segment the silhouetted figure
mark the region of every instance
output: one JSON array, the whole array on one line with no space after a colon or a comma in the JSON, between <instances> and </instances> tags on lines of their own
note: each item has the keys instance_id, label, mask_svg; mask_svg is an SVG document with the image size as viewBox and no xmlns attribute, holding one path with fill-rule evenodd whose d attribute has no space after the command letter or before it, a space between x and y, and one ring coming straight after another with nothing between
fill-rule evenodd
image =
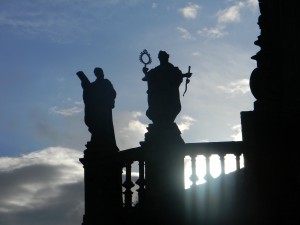
<instances>
[{"instance_id":1,"label":"silhouetted figure","mask_svg":"<svg viewBox=\"0 0 300 225\"><path fill-rule=\"evenodd\" d=\"M145 66L143 69L145 76L142 80L148 82L148 110L145 112L148 118L153 121L153 124L169 124L173 123L176 117L179 113L181 111L181 107L179 89L180 84L182 83L183 77L191 77L192 73L189 72L184 75L179 68L169 63L169 55L164 51L160 51L158 55L160 65L149 71Z\"/></svg>"},{"instance_id":2,"label":"silhouetted figure","mask_svg":"<svg viewBox=\"0 0 300 225\"><path fill-rule=\"evenodd\" d=\"M94 82L90 82L86 75L81 71L76 73L80 79L83 90L83 99L85 106L85 115L84 119L85 123L88 127L91 134L91 139L90 144L99 146L108 147L116 147L116 144L114 130L112 116L112 110L114 106L116 96L116 92L113 87L111 83L108 79L104 79L104 74L101 68L95 67L94 72L96 79Z\"/></svg>"}]
</instances>

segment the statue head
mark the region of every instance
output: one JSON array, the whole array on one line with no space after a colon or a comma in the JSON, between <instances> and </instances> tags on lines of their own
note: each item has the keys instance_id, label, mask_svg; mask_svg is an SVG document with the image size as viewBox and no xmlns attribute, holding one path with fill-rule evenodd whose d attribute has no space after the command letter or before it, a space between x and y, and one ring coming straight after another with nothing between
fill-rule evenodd
<instances>
[{"instance_id":1,"label":"statue head","mask_svg":"<svg viewBox=\"0 0 300 225\"><path fill-rule=\"evenodd\" d=\"M169 59L169 54L167 52L163 51L159 51L158 57L160 61L161 64L167 63Z\"/></svg>"},{"instance_id":2,"label":"statue head","mask_svg":"<svg viewBox=\"0 0 300 225\"><path fill-rule=\"evenodd\" d=\"M102 78L103 80L104 76L104 73L102 69L102 68L97 67L94 69L94 73L97 78Z\"/></svg>"}]
</instances>

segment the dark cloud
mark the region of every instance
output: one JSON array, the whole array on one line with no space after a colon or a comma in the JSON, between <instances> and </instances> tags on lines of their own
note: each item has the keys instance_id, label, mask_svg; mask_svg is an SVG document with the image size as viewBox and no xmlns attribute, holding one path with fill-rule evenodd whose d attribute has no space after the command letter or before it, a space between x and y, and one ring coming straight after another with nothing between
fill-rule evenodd
<instances>
[{"instance_id":1,"label":"dark cloud","mask_svg":"<svg viewBox=\"0 0 300 225\"><path fill-rule=\"evenodd\" d=\"M19 157L9 158L0 158L0 185L1 189L0 194L0 225L62 225L81 224L84 211L84 195L83 172L82 166L77 162L81 152L70 149L58 147L53 147Z\"/></svg>"},{"instance_id":2,"label":"dark cloud","mask_svg":"<svg viewBox=\"0 0 300 225\"><path fill-rule=\"evenodd\" d=\"M21 209L15 210L8 212L0 212L0 224L7 225L68 225L81 224L82 220L82 216L84 212L83 193L83 182L78 182L76 183L62 185L58 187L59 195L53 198L48 199L44 204L38 207L32 207L30 208L24 207ZM45 191L51 191L50 189Z\"/></svg>"},{"instance_id":3,"label":"dark cloud","mask_svg":"<svg viewBox=\"0 0 300 225\"><path fill-rule=\"evenodd\" d=\"M58 173L57 169L53 166L45 165L32 165L28 166L9 171L5 171L0 173L0 184L1 188L0 197L2 201L8 199L12 196L23 191L23 186L27 184L37 184L45 181L50 182L54 181Z\"/></svg>"},{"instance_id":4,"label":"dark cloud","mask_svg":"<svg viewBox=\"0 0 300 225\"><path fill-rule=\"evenodd\" d=\"M72 149L60 147L50 147L45 149L17 157L6 157L0 158L0 225L68 225L81 224L84 211L84 193L83 168L78 159L82 157L82 153ZM133 202L136 203L137 199L137 184L132 188L133 194ZM138 177L136 172L132 172L132 181L135 183ZM137 162L132 165L133 171L137 171ZM125 173L123 173L123 182L125 182Z\"/></svg>"}]
</instances>

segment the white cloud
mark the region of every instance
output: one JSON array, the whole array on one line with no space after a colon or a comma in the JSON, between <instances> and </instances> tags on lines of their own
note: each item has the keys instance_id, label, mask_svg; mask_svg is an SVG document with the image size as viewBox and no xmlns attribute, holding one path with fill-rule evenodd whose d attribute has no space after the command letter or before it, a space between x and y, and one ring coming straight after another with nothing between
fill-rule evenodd
<instances>
[{"instance_id":1,"label":"white cloud","mask_svg":"<svg viewBox=\"0 0 300 225\"><path fill-rule=\"evenodd\" d=\"M132 111L134 112L131 112L132 117L135 119L136 119L142 116L143 114L141 112L137 111Z\"/></svg>"},{"instance_id":2,"label":"white cloud","mask_svg":"<svg viewBox=\"0 0 300 225\"><path fill-rule=\"evenodd\" d=\"M247 0L242 2L243 1L236 2L232 5L224 9L220 10L216 13L217 20L217 24L213 27L203 28L197 31L197 33L201 36L211 38L220 38L224 36L228 32L225 32L226 27L227 24L240 22L242 17L241 12L242 9L249 9L254 12L256 12L258 8L258 1L256 0Z\"/></svg>"},{"instance_id":3,"label":"white cloud","mask_svg":"<svg viewBox=\"0 0 300 225\"><path fill-rule=\"evenodd\" d=\"M246 2L246 6L251 9L255 11L257 10L259 6L258 1L259 0L247 0Z\"/></svg>"},{"instance_id":4,"label":"white cloud","mask_svg":"<svg viewBox=\"0 0 300 225\"><path fill-rule=\"evenodd\" d=\"M191 33L186 29L181 27L177 27L177 30L181 32L182 35L180 36L184 39L189 40L195 40L195 36L194 38Z\"/></svg>"},{"instance_id":5,"label":"white cloud","mask_svg":"<svg viewBox=\"0 0 300 225\"><path fill-rule=\"evenodd\" d=\"M153 4L152 2L152 6L153 10L155 8L157 8L158 4L154 2Z\"/></svg>"},{"instance_id":6,"label":"white cloud","mask_svg":"<svg viewBox=\"0 0 300 225\"><path fill-rule=\"evenodd\" d=\"M132 118L133 119L129 120L127 127L123 128L124 131L135 132L143 134L147 131L146 127L147 125L142 123L138 118L142 116L142 113L140 112L132 112Z\"/></svg>"},{"instance_id":7,"label":"white cloud","mask_svg":"<svg viewBox=\"0 0 300 225\"><path fill-rule=\"evenodd\" d=\"M225 93L235 94L239 94L240 93L245 94L249 92L250 91L249 84L249 80L247 79L241 79L229 83L225 86L217 86L218 89Z\"/></svg>"},{"instance_id":8,"label":"white cloud","mask_svg":"<svg viewBox=\"0 0 300 225\"><path fill-rule=\"evenodd\" d=\"M138 147L140 142L144 140L144 135L147 131L146 127L148 126L141 120L146 118L145 117L142 113L137 111L132 111L134 112L120 112L116 114L114 118L115 132L117 144L120 150L128 149L129 148Z\"/></svg>"},{"instance_id":9,"label":"white cloud","mask_svg":"<svg viewBox=\"0 0 300 225\"><path fill-rule=\"evenodd\" d=\"M233 130L234 133L230 136L233 138L233 141L242 141L242 137L241 126L240 124L236 125L235 125L230 128Z\"/></svg>"},{"instance_id":10,"label":"white cloud","mask_svg":"<svg viewBox=\"0 0 300 225\"><path fill-rule=\"evenodd\" d=\"M235 22L239 22L240 20L241 14L240 16L240 11L244 6L245 8L245 4L241 2L239 2L234 5L228 8L218 11L217 15L218 19L218 22L222 24L230 23Z\"/></svg>"},{"instance_id":11,"label":"white cloud","mask_svg":"<svg viewBox=\"0 0 300 225\"><path fill-rule=\"evenodd\" d=\"M202 30L198 30L197 33L201 36L202 36L210 38L219 38L223 37L226 33L224 31L225 27L220 25L217 25L219 26L208 28L203 28Z\"/></svg>"},{"instance_id":12,"label":"white cloud","mask_svg":"<svg viewBox=\"0 0 300 225\"><path fill-rule=\"evenodd\" d=\"M64 165L73 166L74 164L74 160L75 158L78 162L78 158L83 155L79 152L75 150L67 148L59 147L50 147L45 149L27 154L20 157L4 157L0 158L0 171L6 171L13 170L31 165L45 164L54 166L58 166L64 164Z\"/></svg>"},{"instance_id":13,"label":"white cloud","mask_svg":"<svg viewBox=\"0 0 300 225\"><path fill-rule=\"evenodd\" d=\"M116 138L117 144L120 150L124 150L126 149L140 146L140 142L144 140L144 136L147 131L147 125L144 121L145 117L141 112L137 112L124 112L115 116L115 128ZM191 128L191 127L196 121L195 119L187 115L182 115L178 120L178 127L182 133Z\"/></svg>"},{"instance_id":14,"label":"white cloud","mask_svg":"<svg viewBox=\"0 0 300 225\"><path fill-rule=\"evenodd\" d=\"M185 131L190 129L190 128L196 121L195 119L189 116L185 115L183 116L181 116L180 119L181 120L178 124L178 127L182 133Z\"/></svg>"},{"instance_id":15,"label":"white cloud","mask_svg":"<svg viewBox=\"0 0 300 225\"><path fill-rule=\"evenodd\" d=\"M125 4L128 6L136 4L137 0L131 0L122 2L118 0L96 1L76 1L75 5L74 2L69 0L60 1L58 0L53 0L51 1L41 1L37 2L27 1L23 1L18 4L10 3L0 11L0 27L9 28L19 34L28 37L26 38L39 37L44 38L59 43L71 43L77 41L89 43L91 38L90 35L93 34L103 28L101 23L108 20L113 15L105 12L111 12L116 4ZM111 10L107 10L108 6Z\"/></svg>"},{"instance_id":16,"label":"white cloud","mask_svg":"<svg viewBox=\"0 0 300 225\"><path fill-rule=\"evenodd\" d=\"M187 6L183 8L179 9L180 13L187 19L195 19L197 17L199 9L200 9L200 6L196 4L190 3L189 2L188 6Z\"/></svg>"},{"instance_id":17,"label":"white cloud","mask_svg":"<svg viewBox=\"0 0 300 225\"><path fill-rule=\"evenodd\" d=\"M75 101L74 104L77 105L83 106L83 102L81 101Z\"/></svg>"},{"instance_id":18,"label":"white cloud","mask_svg":"<svg viewBox=\"0 0 300 225\"><path fill-rule=\"evenodd\" d=\"M8 14L3 13L1 14L0 15L0 24L3 25L8 25L14 27L34 28L39 28L44 24L40 21L33 21L23 20L15 18L10 18ZM27 14L27 16L36 16L39 14Z\"/></svg>"},{"instance_id":19,"label":"white cloud","mask_svg":"<svg viewBox=\"0 0 300 225\"><path fill-rule=\"evenodd\" d=\"M92 40L92 35L101 30L106 26L108 20L112 19L115 14L120 12L120 7L115 6L122 5L125 9L134 7L142 2L138 0L103 0L99 1L91 0L84 1L60 0L52 0L50 1L40 1L36 2L30 1L22 1L17 4L9 2L0 8L0 29L3 25L5 31L8 27L15 32L28 38L37 37L45 38L54 42L61 43L70 43L80 41L80 42L88 43Z\"/></svg>"},{"instance_id":20,"label":"white cloud","mask_svg":"<svg viewBox=\"0 0 300 225\"><path fill-rule=\"evenodd\" d=\"M76 106L68 108L60 108L56 106L52 107L51 107L49 111L51 112L49 113L58 114L64 116L71 116L75 114L81 113L83 110L83 108L81 107Z\"/></svg>"},{"instance_id":21,"label":"white cloud","mask_svg":"<svg viewBox=\"0 0 300 225\"><path fill-rule=\"evenodd\" d=\"M146 131L146 125L141 122L138 120L132 120L130 121L129 121L128 125L125 129L124 127L124 130L132 132L136 132L144 134Z\"/></svg>"},{"instance_id":22,"label":"white cloud","mask_svg":"<svg viewBox=\"0 0 300 225\"><path fill-rule=\"evenodd\" d=\"M192 55L195 56L199 56L202 55L198 52L193 52Z\"/></svg>"}]
</instances>

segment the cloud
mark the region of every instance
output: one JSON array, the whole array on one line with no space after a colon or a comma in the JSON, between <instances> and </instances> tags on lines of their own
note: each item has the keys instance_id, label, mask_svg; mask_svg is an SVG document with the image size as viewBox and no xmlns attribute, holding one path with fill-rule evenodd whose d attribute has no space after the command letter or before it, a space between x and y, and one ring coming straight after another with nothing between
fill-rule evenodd
<instances>
[{"instance_id":1,"label":"cloud","mask_svg":"<svg viewBox=\"0 0 300 225\"><path fill-rule=\"evenodd\" d=\"M71 36L71 32L75 32L76 28L72 21L68 14L64 15L58 12L51 11L51 8L48 12L42 7L38 9L27 4L22 3L24 8L21 10L17 7L14 9L17 11L11 10L7 12L0 12L0 26L8 27L20 34L26 35L27 37L31 37L39 35L46 37L51 40L55 42L65 42L67 38L70 40L74 40L75 35ZM77 21L81 24L83 22ZM78 29L77 33L78 35L78 31L81 29ZM84 28L85 30L88 28Z\"/></svg>"},{"instance_id":2,"label":"cloud","mask_svg":"<svg viewBox=\"0 0 300 225\"><path fill-rule=\"evenodd\" d=\"M187 19L195 19L197 17L199 9L200 9L200 6L196 4L190 3L189 2L188 6L187 6L183 8L179 9L179 11L183 16L184 17Z\"/></svg>"},{"instance_id":3,"label":"cloud","mask_svg":"<svg viewBox=\"0 0 300 225\"><path fill-rule=\"evenodd\" d=\"M229 83L225 86L217 86L218 89L225 93L235 94L239 94L240 93L245 94L249 92L250 91L249 84L249 80L247 79L241 79Z\"/></svg>"},{"instance_id":4,"label":"cloud","mask_svg":"<svg viewBox=\"0 0 300 225\"><path fill-rule=\"evenodd\" d=\"M120 113L115 116L115 126L116 138L117 144L120 150L124 150L126 149L140 146L139 142L144 141L144 136L147 131L146 117L140 112L134 111L132 112L124 112ZM190 116L186 115L182 115L178 120L178 127L182 133L190 129L192 125L197 121Z\"/></svg>"},{"instance_id":5,"label":"cloud","mask_svg":"<svg viewBox=\"0 0 300 225\"><path fill-rule=\"evenodd\" d=\"M177 27L177 30L180 31L182 35L181 34L181 38L188 40L195 40L196 38L192 36L192 34L186 29L181 27Z\"/></svg>"},{"instance_id":6,"label":"cloud","mask_svg":"<svg viewBox=\"0 0 300 225\"><path fill-rule=\"evenodd\" d=\"M158 4L154 2L153 4L152 2L152 7L153 9L158 7Z\"/></svg>"},{"instance_id":7,"label":"cloud","mask_svg":"<svg viewBox=\"0 0 300 225\"><path fill-rule=\"evenodd\" d=\"M223 37L226 33L224 32L225 26L217 25L218 26L208 28L204 28L200 30L197 31L197 33L201 36L211 38L219 38Z\"/></svg>"},{"instance_id":8,"label":"cloud","mask_svg":"<svg viewBox=\"0 0 300 225\"><path fill-rule=\"evenodd\" d=\"M122 129L125 131L134 132L135 132L143 134L147 131L146 128L146 127L148 125L144 124L138 120L138 117L142 116L141 115L139 112L138 115L134 115L136 113L133 113L133 118L133 119L128 122L128 126Z\"/></svg>"},{"instance_id":9,"label":"cloud","mask_svg":"<svg viewBox=\"0 0 300 225\"><path fill-rule=\"evenodd\" d=\"M241 13L242 9L249 9L254 12L256 12L258 8L258 1L256 0L247 0L242 2L243 1L236 2L232 5L224 9L220 10L215 14L217 19L217 24L214 26L210 27L206 27L198 30L197 32L200 36L210 38L221 38L225 35L227 34L226 29L228 24L232 23L236 23L241 21L242 15Z\"/></svg>"},{"instance_id":10,"label":"cloud","mask_svg":"<svg viewBox=\"0 0 300 225\"><path fill-rule=\"evenodd\" d=\"M235 125L230 128L233 130L234 133L230 136L233 138L233 141L242 141L242 136L241 125L239 124L237 125Z\"/></svg>"},{"instance_id":11,"label":"cloud","mask_svg":"<svg viewBox=\"0 0 300 225\"><path fill-rule=\"evenodd\" d=\"M83 166L78 159L83 157L83 152L68 148L62 147L49 147L44 149L33 152L17 157L0 157L0 183L1 187L0 198L0 224L11 225L66 225L81 224L84 211L84 188L83 175L84 173ZM132 188L133 192L133 201L137 202L137 184ZM132 171L131 177L134 184L138 177L138 172ZM121 180L125 181L124 175Z\"/></svg>"},{"instance_id":12,"label":"cloud","mask_svg":"<svg viewBox=\"0 0 300 225\"><path fill-rule=\"evenodd\" d=\"M240 2L239 2L234 5L228 8L221 10L220 9L217 13L218 21L220 23L227 24L225 23L239 22L240 20L241 14L240 16L240 11L245 5L244 3Z\"/></svg>"},{"instance_id":13,"label":"cloud","mask_svg":"<svg viewBox=\"0 0 300 225\"><path fill-rule=\"evenodd\" d=\"M253 10L254 11L258 10L259 4L258 5L258 0L247 0L246 3L246 7L247 7Z\"/></svg>"},{"instance_id":14,"label":"cloud","mask_svg":"<svg viewBox=\"0 0 300 225\"><path fill-rule=\"evenodd\" d=\"M251 9L249 10L256 11L258 8L258 1L256 0L246 0L248 1L241 2L237 2L233 5L225 9L221 10L217 11L218 23L222 24L239 22L241 19L241 10L244 8Z\"/></svg>"},{"instance_id":15,"label":"cloud","mask_svg":"<svg viewBox=\"0 0 300 225\"><path fill-rule=\"evenodd\" d=\"M114 116L115 131L117 144L120 150L128 149L129 148L138 147L140 142L144 140L144 135L147 131L146 127L148 126L143 121L141 121L146 119L144 115L140 112L136 111L131 111L133 112L120 112Z\"/></svg>"},{"instance_id":16,"label":"cloud","mask_svg":"<svg viewBox=\"0 0 300 225\"><path fill-rule=\"evenodd\" d=\"M32 38L39 37L50 40L57 43L72 43L78 41L87 43L91 40L92 35L105 28L105 24L115 15L120 8L115 6L118 4L124 5L124 8L134 6L139 3L137 0L129 0L125 1L115 0L96 1L92 0L82 1L77 1L65 0L63 1L57 0L51 1L41 1L37 2L27 1L23 1L18 4L10 3L10 2L0 9L0 27L5 30L12 31L27 38Z\"/></svg>"},{"instance_id":17,"label":"cloud","mask_svg":"<svg viewBox=\"0 0 300 225\"><path fill-rule=\"evenodd\" d=\"M82 157L82 153L72 149L60 147L51 147L45 149L17 157L8 157L0 158L0 173L1 189L0 196L1 200L0 205L0 224L13 225L34 225L41 224L46 225L51 224L62 225L81 224L84 209L83 198L84 194L83 189L83 168L78 159Z\"/></svg>"},{"instance_id":18,"label":"cloud","mask_svg":"<svg viewBox=\"0 0 300 225\"><path fill-rule=\"evenodd\" d=\"M182 133L185 131L190 129L190 128L196 121L195 119L189 116L185 115L183 116L181 116L180 120L181 120L178 125L179 128Z\"/></svg>"},{"instance_id":19,"label":"cloud","mask_svg":"<svg viewBox=\"0 0 300 225\"><path fill-rule=\"evenodd\" d=\"M200 52L194 52L193 51L192 56L200 56L201 55Z\"/></svg>"},{"instance_id":20,"label":"cloud","mask_svg":"<svg viewBox=\"0 0 300 225\"><path fill-rule=\"evenodd\" d=\"M81 113L83 110L83 108L78 106L76 106L68 108L60 108L56 106L52 107L51 107L49 111L51 113L60 115L65 116L71 116L75 114Z\"/></svg>"},{"instance_id":21,"label":"cloud","mask_svg":"<svg viewBox=\"0 0 300 225\"><path fill-rule=\"evenodd\" d=\"M78 161L78 158L83 155L79 152L75 150L67 148L59 147L50 147L45 149L27 154L20 157L12 158L14 157L4 157L0 158L0 171L6 171L18 169L24 167L31 165L44 164L55 166L65 164L63 165L74 166L74 160ZM78 163L76 161L76 166Z\"/></svg>"}]
</instances>

